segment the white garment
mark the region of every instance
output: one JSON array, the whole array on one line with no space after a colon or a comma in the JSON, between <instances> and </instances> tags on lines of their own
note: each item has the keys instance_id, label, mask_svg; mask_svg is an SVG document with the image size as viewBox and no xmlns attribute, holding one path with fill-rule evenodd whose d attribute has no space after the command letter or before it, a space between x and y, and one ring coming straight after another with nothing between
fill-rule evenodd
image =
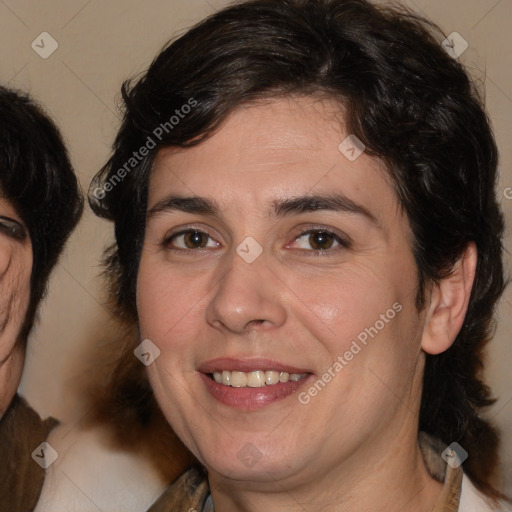
<instances>
[{"instance_id":1,"label":"white garment","mask_svg":"<svg viewBox=\"0 0 512 512\"><path fill-rule=\"evenodd\" d=\"M150 461L135 453L129 453L114 449L108 446L106 432L99 428L84 430L79 427L71 428L66 425L60 425L49 434L48 442L58 453L58 458L48 469L40 498L34 512L115 512L138 512L145 511L169 485L156 470Z\"/></svg>"},{"instance_id":2,"label":"white garment","mask_svg":"<svg viewBox=\"0 0 512 512\"><path fill-rule=\"evenodd\" d=\"M512 512L512 504L504 502L500 502L498 508L494 507L491 501L479 491L473 484L467 475L463 475L462 486L460 502L458 512Z\"/></svg>"}]
</instances>

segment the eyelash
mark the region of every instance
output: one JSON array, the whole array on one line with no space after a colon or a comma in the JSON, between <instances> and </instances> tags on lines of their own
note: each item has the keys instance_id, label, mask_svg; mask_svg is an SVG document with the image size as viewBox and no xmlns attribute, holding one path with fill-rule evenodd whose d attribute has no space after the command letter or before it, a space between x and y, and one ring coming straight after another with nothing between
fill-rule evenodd
<instances>
[{"instance_id":1,"label":"eyelash","mask_svg":"<svg viewBox=\"0 0 512 512\"><path fill-rule=\"evenodd\" d=\"M328 229L321 227L315 227L303 231L296 235L294 242L306 235L317 233L321 233L333 238L336 243L337 241L341 248L350 248L351 244L349 240L343 238L336 233ZM202 230L191 227L173 234L165 238L162 244L164 248L169 249L169 246L174 239L189 233L198 233L207 237L211 240L215 240L208 233ZM327 249L312 250L304 249L298 249L311 253L310 256L315 257L329 255L326 253L332 253L336 249L331 248ZM188 253L199 253L209 249L205 248L189 249L171 247L170 250Z\"/></svg>"}]
</instances>

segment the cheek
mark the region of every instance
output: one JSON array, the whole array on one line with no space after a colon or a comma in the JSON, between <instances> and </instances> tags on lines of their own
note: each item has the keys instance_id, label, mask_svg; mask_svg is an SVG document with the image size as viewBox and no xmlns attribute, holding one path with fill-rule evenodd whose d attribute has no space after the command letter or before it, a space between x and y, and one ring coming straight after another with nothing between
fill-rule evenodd
<instances>
[{"instance_id":1,"label":"cheek","mask_svg":"<svg viewBox=\"0 0 512 512\"><path fill-rule=\"evenodd\" d=\"M207 289L200 277L192 278L186 278L158 264L151 264L143 257L140 264L137 282L137 306L140 330L142 339L149 338L160 347L173 340L179 340L188 330L193 329L197 324L196 316L206 295Z\"/></svg>"},{"instance_id":2,"label":"cheek","mask_svg":"<svg viewBox=\"0 0 512 512\"><path fill-rule=\"evenodd\" d=\"M0 281L0 361L10 354L17 340L22 325L24 321L30 299L30 280L32 264L32 252L27 247L19 248L13 244L6 243L0 249L0 262L1 266Z\"/></svg>"},{"instance_id":3,"label":"cheek","mask_svg":"<svg viewBox=\"0 0 512 512\"><path fill-rule=\"evenodd\" d=\"M30 282L32 262L31 254L25 250L21 251L14 250L17 248L10 247L0 249L0 321L5 328L5 323L20 323L24 318L30 298Z\"/></svg>"},{"instance_id":4,"label":"cheek","mask_svg":"<svg viewBox=\"0 0 512 512\"><path fill-rule=\"evenodd\" d=\"M5 275L10 266L12 259L13 251L11 247L2 245L0 247L0 280Z\"/></svg>"},{"instance_id":5,"label":"cheek","mask_svg":"<svg viewBox=\"0 0 512 512\"><path fill-rule=\"evenodd\" d=\"M404 261L398 268L391 265L360 265L349 268L340 267L339 271L321 279L305 281L296 279L290 286L303 301L297 301L295 312L299 318L298 323L303 325L313 338L320 341L322 350L317 351L321 360L321 370L327 379L335 378L336 400L359 401L355 397L362 393L373 407L377 407L379 400L387 398L389 391L380 383L379 378L398 394L409 379L418 354L420 326L414 303L416 292L415 268L414 264L406 265ZM401 373L397 368L408 369Z\"/></svg>"},{"instance_id":6,"label":"cheek","mask_svg":"<svg viewBox=\"0 0 512 512\"><path fill-rule=\"evenodd\" d=\"M301 317L302 321L317 339L324 339L338 353L343 353L358 336L363 340L368 336L367 329L373 333L375 324L379 332L384 331L393 320L396 314L392 304L399 302L400 290L388 275L386 281L384 272L379 272L377 264L372 268L359 266L350 268L341 266L337 271L312 279L293 277L286 283L298 299L294 308L297 315Z\"/></svg>"},{"instance_id":7,"label":"cheek","mask_svg":"<svg viewBox=\"0 0 512 512\"><path fill-rule=\"evenodd\" d=\"M23 369L24 357L23 347L19 346L0 367L0 420L7 409L17 389L20 382Z\"/></svg>"}]
</instances>

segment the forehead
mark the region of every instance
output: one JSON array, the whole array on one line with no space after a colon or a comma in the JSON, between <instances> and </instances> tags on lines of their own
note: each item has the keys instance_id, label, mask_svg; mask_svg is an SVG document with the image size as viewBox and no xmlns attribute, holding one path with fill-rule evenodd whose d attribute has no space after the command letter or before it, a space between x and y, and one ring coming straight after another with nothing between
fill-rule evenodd
<instances>
[{"instance_id":1,"label":"forehead","mask_svg":"<svg viewBox=\"0 0 512 512\"><path fill-rule=\"evenodd\" d=\"M231 113L216 133L199 145L189 148L164 148L157 154L150 179L148 208L150 209L167 195L174 194L212 198L223 209L242 214L246 210L267 208L278 200L308 194L340 192L356 202L370 204L374 209L396 214L398 202L382 162L363 153L353 161L343 152L343 143L350 134L345 131L341 109L335 101L305 97L295 97L270 100L240 107Z\"/></svg>"}]
</instances>

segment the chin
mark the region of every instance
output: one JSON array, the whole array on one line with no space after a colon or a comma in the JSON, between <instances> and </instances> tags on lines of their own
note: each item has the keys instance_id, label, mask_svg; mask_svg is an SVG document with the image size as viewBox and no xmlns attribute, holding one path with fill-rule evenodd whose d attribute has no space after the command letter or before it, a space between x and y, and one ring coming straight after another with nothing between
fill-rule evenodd
<instances>
[{"instance_id":1,"label":"chin","mask_svg":"<svg viewBox=\"0 0 512 512\"><path fill-rule=\"evenodd\" d=\"M300 463L297 459L297 454L292 452L289 447L284 448L273 444L269 445L267 440L267 446L261 449L256 446L258 442L244 441L232 441L224 450L212 453L206 448L205 456L197 456L198 460L207 468L209 472L213 471L225 478L236 480L252 482L267 482L272 483L278 480L286 479L298 471Z\"/></svg>"}]
</instances>

